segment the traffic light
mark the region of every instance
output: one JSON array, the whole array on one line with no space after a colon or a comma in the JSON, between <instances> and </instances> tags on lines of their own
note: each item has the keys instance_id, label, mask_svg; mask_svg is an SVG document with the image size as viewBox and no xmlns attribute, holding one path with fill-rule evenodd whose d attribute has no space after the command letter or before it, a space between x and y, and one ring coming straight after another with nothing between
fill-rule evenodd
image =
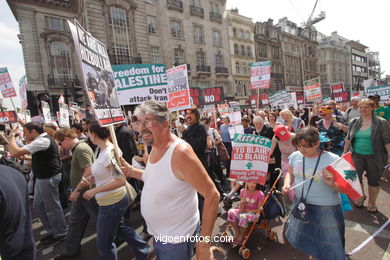
<instances>
[{"instance_id":1,"label":"traffic light","mask_svg":"<svg viewBox=\"0 0 390 260\"><path fill-rule=\"evenodd\" d=\"M71 90L74 102L79 103L77 104L82 104L84 101L84 94L82 93L83 89L83 88L79 86L75 86L73 83L73 87L72 85Z\"/></svg>"}]
</instances>

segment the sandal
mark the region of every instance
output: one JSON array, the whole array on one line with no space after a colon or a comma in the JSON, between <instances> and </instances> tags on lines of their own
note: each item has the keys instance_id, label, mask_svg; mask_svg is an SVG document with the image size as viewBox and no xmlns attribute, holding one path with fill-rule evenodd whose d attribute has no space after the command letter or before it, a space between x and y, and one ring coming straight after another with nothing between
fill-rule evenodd
<instances>
[{"instance_id":1,"label":"sandal","mask_svg":"<svg viewBox=\"0 0 390 260\"><path fill-rule=\"evenodd\" d=\"M376 206L368 206L366 207L368 212L371 213L375 213L373 214L378 213L378 210Z\"/></svg>"},{"instance_id":2,"label":"sandal","mask_svg":"<svg viewBox=\"0 0 390 260\"><path fill-rule=\"evenodd\" d=\"M363 208L364 207L364 203L367 198L364 194L363 199L360 198L355 201L354 202L355 207L359 208Z\"/></svg>"}]
</instances>

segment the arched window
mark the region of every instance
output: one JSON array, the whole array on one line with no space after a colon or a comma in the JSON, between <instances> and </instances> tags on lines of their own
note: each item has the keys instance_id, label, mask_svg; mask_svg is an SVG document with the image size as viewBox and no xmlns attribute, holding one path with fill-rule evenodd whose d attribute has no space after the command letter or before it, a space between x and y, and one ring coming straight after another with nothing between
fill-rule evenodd
<instances>
[{"instance_id":1,"label":"arched window","mask_svg":"<svg viewBox=\"0 0 390 260\"><path fill-rule=\"evenodd\" d=\"M109 7L109 21L110 27L109 34L111 42L109 50L110 60L113 65L120 64L127 64L134 63L132 59L133 57L133 48L131 40L131 33L132 29L131 24L131 19L130 19L127 11L121 8L115 7Z\"/></svg>"},{"instance_id":2,"label":"arched window","mask_svg":"<svg viewBox=\"0 0 390 260\"><path fill-rule=\"evenodd\" d=\"M49 46L50 54L50 61L53 73L53 77L54 79L63 80L67 80L72 79L72 74L70 50L68 45L65 43L61 41L52 41Z\"/></svg>"}]
</instances>

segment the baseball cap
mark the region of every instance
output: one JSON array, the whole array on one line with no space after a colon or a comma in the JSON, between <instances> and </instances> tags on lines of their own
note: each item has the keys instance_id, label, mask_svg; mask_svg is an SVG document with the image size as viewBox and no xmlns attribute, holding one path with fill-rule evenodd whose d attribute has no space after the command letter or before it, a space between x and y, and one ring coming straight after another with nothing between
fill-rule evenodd
<instances>
[{"instance_id":1,"label":"baseball cap","mask_svg":"<svg viewBox=\"0 0 390 260\"><path fill-rule=\"evenodd\" d=\"M277 137L282 141L286 141L290 139L291 135L291 133L290 133L285 125L277 125L273 130L276 137Z\"/></svg>"},{"instance_id":2,"label":"baseball cap","mask_svg":"<svg viewBox=\"0 0 390 260\"><path fill-rule=\"evenodd\" d=\"M380 95L379 94L375 94L373 95L369 95L368 98L378 98L376 99L380 100Z\"/></svg>"}]
</instances>

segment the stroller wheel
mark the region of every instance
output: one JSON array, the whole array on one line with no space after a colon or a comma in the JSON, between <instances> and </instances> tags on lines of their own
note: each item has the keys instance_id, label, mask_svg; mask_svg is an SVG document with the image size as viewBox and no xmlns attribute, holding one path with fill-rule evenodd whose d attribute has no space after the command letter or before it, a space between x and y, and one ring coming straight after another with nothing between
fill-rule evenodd
<instances>
[{"instance_id":1,"label":"stroller wheel","mask_svg":"<svg viewBox=\"0 0 390 260\"><path fill-rule=\"evenodd\" d=\"M242 250L242 255L243 259L248 259L250 256L250 250L247 248L246 248Z\"/></svg>"}]
</instances>

